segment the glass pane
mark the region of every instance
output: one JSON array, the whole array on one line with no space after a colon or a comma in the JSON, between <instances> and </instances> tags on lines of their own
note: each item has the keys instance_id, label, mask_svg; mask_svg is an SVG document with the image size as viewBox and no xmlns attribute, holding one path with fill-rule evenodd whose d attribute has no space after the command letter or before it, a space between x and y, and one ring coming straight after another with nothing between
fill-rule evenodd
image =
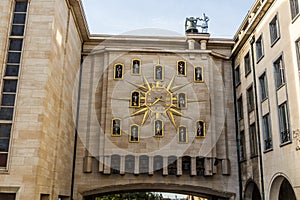
<instances>
[{"instance_id":1,"label":"glass pane","mask_svg":"<svg viewBox=\"0 0 300 200\"><path fill-rule=\"evenodd\" d=\"M11 124L0 124L0 137L5 137L9 138L10 136L11 128Z\"/></svg>"},{"instance_id":2,"label":"glass pane","mask_svg":"<svg viewBox=\"0 0 300 200\"><path fill-rule=\"evenodd\" d=\"M13 24L12 29L11 35L14 36L23 36L24 30L24 25L14 25Z\"/></svg>"},{"instance_id":3,"label":"glass pane","mask_svg":"<svg viewBox=\"0 0 300 200\"><path fill-rule=\"evenodd\" d=\"M19 66L17 65L7 65L5 73L5 76L18 76L19 70Z\"/></svg>"},{"instance_id":4,"label":"glass pane","mask_svg":"<svg viewBox=\"0 0 300 200\"><path fill-rule=\"evenodd\" d=\"M1 105L4 106L14 106L15 100L15 94L3 94L2 96L2 100Z\"/></svg>"},{"instance_id":5,"label":"glass pane","mask_svg":"<svg viewBox=\"0 0 300 200\"><path fill-rule=\"evenodd\" d=\"M21 39L11 39L10 42L9 50L17 51L21 51L22 50L22 46L23 40Z\"/></svg>"},{"instance_id":6,"label":"glass pane","mask_svg":"<svg viewBox=\"0 0 300 200\"><path fill-rule=\"evenodd\" d=\"M14 108L1 108L0 111L0 120L12 120Z\"/></svg>"},{"instance_id":7,"label":"glass pane","mask_svg":"<svg viewBox=\"0 0 300 200\"><path fill-rule=\"evenodd\" d=\"M7 163L7 154L0 154L0 167L6 167ZM0 199L3 199L1 198L0 198ZM4 199L6 199L5 197ZM1 197L3 196L0 196Z\"/></svg>"},{"instance_id":8,"label":"glass pane","mask_svg":"<svg viewBox=\"0 0 300 200\"><path fill-rule=\"evenodd\" d=\"M0 152L8 152L9 144L9 139L0 139Z\"/></svg>"},{"instance_id":9,"label":"glass pane","mask_svg":"<svg viewBox=\"0 0 300 200\"><path fill-rule=\"evenodd\" d=\"M3 92L16 92L17 84L17 80L4 80L4 83Z\"/></svg>"},{"instance_id":10,"label":"glass pane","mask_svg":"<svg viewBox=\"0 0 300 200\"><path fill-rule=\"evenodd\" d=\"M26 14L14 14L13 24L25 24Z\"/></svg>"},{"instance_id":11,"label":"glass pane","mask_svg":"<svg viewBox=\"0 0 300 200\"><path fill-rule=\"evenodd\" d=\"M20 63L21 53L19 52L9 52L8 54L8 58L7 63Z\"/></svg>"},{"instance_id":12,"label":"glass pane","mask_svg":"<svg viewBox=\"0 0 300 200\"><path fill-rule=\"evenodd\" d=\"M27 1L22 1L24 2L16 2L15 6L15 10L13 11L18 12L26 12L27 10Z\"/></svg>"}]
</instances>

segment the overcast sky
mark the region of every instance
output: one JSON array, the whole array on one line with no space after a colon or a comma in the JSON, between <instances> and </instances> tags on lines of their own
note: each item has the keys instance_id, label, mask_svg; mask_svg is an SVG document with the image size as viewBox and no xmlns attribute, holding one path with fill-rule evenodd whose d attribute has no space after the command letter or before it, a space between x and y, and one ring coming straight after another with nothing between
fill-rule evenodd
<instances>
[{"instance_id":1,"label":"overcast sky","mask_svg":"<svg viewBox=\"0 0 300 200\"><path fill-rule=\"evenodd\" d=\"M173 31L175 36L177 33L184 36L184 25L186 17L198 17L203 18L203 12L210 18L208 32L214 37L221 37L232 38L246 15L256 0L170 0L94 0L82 0L89 27L91 33L104 34L110 34L117 35L131 33L129 34L139 33L141 29L153 28Z\"/></svg>"}]
</instances>

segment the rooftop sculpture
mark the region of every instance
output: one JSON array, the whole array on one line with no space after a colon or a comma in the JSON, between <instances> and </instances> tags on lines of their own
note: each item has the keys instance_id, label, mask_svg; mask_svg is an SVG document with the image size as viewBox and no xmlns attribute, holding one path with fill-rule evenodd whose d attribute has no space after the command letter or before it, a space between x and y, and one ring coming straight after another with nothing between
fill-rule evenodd
<instances>
[{"instance_id":1,"label":"rooftop sculpture","mask_svg":"<svg viewBox=\"0 0 300 200\"><path fill-rule=\"evenodd\" d=\"M198 27L202 28L201 33L207 33L208 27L208 23L209 19L204 13L202 18L197 17L197 18L192 17L186 18L185 25L185 32L188 33L198 33ZM200 24L196 24L198 23L199 20L200 22Z\"/></svg>"}]
</instances>

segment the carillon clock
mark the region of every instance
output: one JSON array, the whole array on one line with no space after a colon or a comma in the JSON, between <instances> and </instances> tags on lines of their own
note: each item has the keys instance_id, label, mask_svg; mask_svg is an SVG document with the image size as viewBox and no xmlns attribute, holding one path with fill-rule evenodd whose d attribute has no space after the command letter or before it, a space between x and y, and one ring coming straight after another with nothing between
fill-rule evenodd
<instances>
[{"instance_id":1,"label":"carillon clock","mask_svg":"<svg viewBox=\"0 0 300 200\"><path fill-rule=\"evenodd\" d=\"M151 66L147 66L148 71L141 68L142 59L133 58L130 71L125 77L126 71L126 65L117 62L114 66L114 80L122 82L121 86L128 84L134 88L127 93L127 97L111 97L115 101L128 101L129 112L129 116L115 116L112 120L112 136L121 136L122 125L122 119L132 119L137 118L133 124L130 124L129 133L129 142L139 142L142 129L146 122L150 123L152 127L154 137L163 138L165 134L165 127L173 127L173 132L177 133L178 137L178 143L188 143L188 130L194 131L195 138L205 137L205 120L200 118L200 110L197 110L193 104L198 103L207 102L207 99L198 99L198 95L194 95L190 97L187 88L193 88L189 90L194 91L193 87L200 87L199 85L204 83L203 74L203 67L199 66L192 66L188 69L192 71L188 74L187 63L185 60L178 60L174 62L173 70L169 71L170 67L169 65L167 73L164 65L159 62ZM189 121L182 125L182 120L176 120L177 117ZM187 125L193 123L193 128L187 129ZM139 82L133 77L140 76ZM169 74L166 79L165 74ZM188 113L192 113L191 117ZM177 79L181 80L179 83ZM122 90L122 88L117 89Z\"/></svg>"}]
</instances>

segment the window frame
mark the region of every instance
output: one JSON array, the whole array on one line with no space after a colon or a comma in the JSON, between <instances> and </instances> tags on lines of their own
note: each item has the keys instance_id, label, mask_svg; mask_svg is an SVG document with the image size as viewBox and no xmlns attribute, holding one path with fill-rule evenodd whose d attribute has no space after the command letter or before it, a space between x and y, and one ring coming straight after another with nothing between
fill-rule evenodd
<instances>
[{"instance_id":1,"label":"window frame","mask_svg":"<svg viewBox=\"0 0 300 200\"><path fill-rule=\"evenodd\" d=\"M277 42L280 38L280 29L278 17L278 14L276 14L270 22L269 25L270 39L271 47L273 47ZM276 31L276 35L272 35L275 33L271 30L275 30Z\"/></svg>"},{"instance_id":2,"label":"window frame","mask_svg":"<svg viewBox=\"0 0 300 200\"><path fill-rule=\"evenodd\" d=\"M260 94L260 98L261 102L262 102L267 99L268 99L268 89L267 76L266 71L260 75L259 78L259 82Z\"/></svg>"},{"instance_id":3,"label":"window frame","mask_svg":"<svg viewBox=\"0 0 300 200\"><path fill-rule=\"evenodd\" d=\"M264 48L263 41L263 37L261 34L256 41L255 45L256 49L256 62L258 63L264 56ZM258 52L259 48L257 47L260 47L260 52Z\"/></svg>"},{"instance_id":4,"label":"window frame","mask_svg":"<svg viewBox=\"0 0 300 200\"><path fill-rule=\"evenodd\" d=\"M282 53L273 63L274 76L275 82L275 87L277 90L279 89L286 84L285 67Z\"/></svg>"},{"instance_id":5,"label":"window frame","mask_svg":"<svg viewBox=\"0 0 300 200\"><path fill-rule=\"evenodd\" d=\"M251 73L251 63L250 52L246 52L248 53L244 56L244 63L245 77L249 74Z\"/></svg>"},{"instance_id":6,"label":"window frame","mask_svg":"<svg viewBox=\"0 0 300 200\"><path fill-rule=\"evenodd\" d=\"M298 70L300 73L300 38L297 38L299 39L295 41L296 53L297 58Z\"/></svg>"},{"instance_id":7,"label":"window frame","mask_svg":"<svg viewBox=\"0 0 300 200\"><path fill-rule=\"evenodd\" d=\"M256 125L257 124L253 123L249 125L249 136L250 148L250 152L251 158L256 157L258 154L257 137Z\"/></svg>"},{"instance_id":8,"label":"window frame","mask_svg":"<svg viewBox=\"0 0 300 200\"><path fill-rule=\"evenodd\" d=\"M244 111L243 106L243 96L241 95L237 100L237 109L238 113L237 111L238 116L238 120L242 120L244 118L243 114L244 116L244 112L243 109Z\"/></svg>"},{"instance_id":9,"label":"window frame","mask_svg":"<svg viewBox=\"0 0 300 200\"><path fill-rule=\"evenodd\" d=\"M235 85L236 87L241 84L241 78L240 69L240 65L239 65L235 68L234 72L235 78Z\"/></svg>"},{"instance_id":10,"label":"window frame","mask_svg":"<svg viewBox=\"0 0 300 200\"><path fill-rule=\"evenodd\" d=\"M279 130L280 138L279 136L280 142L280 146L291 143L291 133L290 126L289 115L287 102L284 102L278 106L278 120ZM284 115L281 114L284 113Z\"/></svg>"},{"instance_id":11,"label":"window frame","mask_svg":"<svg viewBox=\"0 0 300 200\"><path fill-rule=\"evenodd\" d=\"M254 94L253 85L250 85L247 89L246 93L247 101L247 105L248 113L252 112L252 110L253 112L255 107L254 98ZM250 93L250 89L252 92ZM252 94L250 95L248 94Z\"/></svg>"},{"instance_id":12,"label":"window frame","mask_svg":"<svg viewBox=\"0 0 300 200\"><path fill-rule=\"evenodd\" d=\"M245 136L245 132L243 129L241 132L240 130L239 137L239 142L240 158L240 162L242 162L246 160L246 154L247 156L246 149Z\"/></svg>"},{"instance_id":13,"label":"window frame","mask_svg":"<svg viewBox=\"0 0 300 200\"><path fill-rule=\"evenodd\" d=\"M299 8L300 4L300 1L298 0L289 0L291 15L292 20L293 20L299 16L300 10L300 6ZM294 3L296 4L293 4Z\"/></svg>"},{"instance_id":14,"label":"window frame","mask_svg":"<svg viewBox=\"0 0 300 200\"><path fill-rule=\"evenodd\" d=\"M268 112L267 114L265 114L262 118L262 127L263 131L264 145L264 150L265 152L269 151L273 149L273 144L272 129L270 115Z\"/></svg>"}]
</instances>

